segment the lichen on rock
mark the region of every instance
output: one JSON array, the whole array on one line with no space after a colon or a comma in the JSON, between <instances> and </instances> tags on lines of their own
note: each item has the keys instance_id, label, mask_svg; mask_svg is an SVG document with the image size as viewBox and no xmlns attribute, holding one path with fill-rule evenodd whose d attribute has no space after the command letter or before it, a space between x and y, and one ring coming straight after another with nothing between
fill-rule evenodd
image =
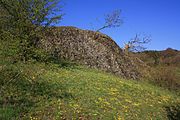
<instances>
[{"instance_id":1,"label":"lichen on rock","mask_svg":"<svg viewBox=\"0 0 180 120\"><path fill-rule=\"evenodd\" d=\"M52 54L57 54L60 59L68 60L79 63L79 64L86 65L91 68L97 68L101 70L113 73L113 74L121 76L127 78L137 79L140 75L137 69L137 67L134 63L123 51L110 37L106 35L99 32L96 32L87 30L83 30L73 27L55 27L50 30L51 31L46 36L45 42L43 44L44 48L48 51L52 51Z\"/></svg>"}]
</instances>

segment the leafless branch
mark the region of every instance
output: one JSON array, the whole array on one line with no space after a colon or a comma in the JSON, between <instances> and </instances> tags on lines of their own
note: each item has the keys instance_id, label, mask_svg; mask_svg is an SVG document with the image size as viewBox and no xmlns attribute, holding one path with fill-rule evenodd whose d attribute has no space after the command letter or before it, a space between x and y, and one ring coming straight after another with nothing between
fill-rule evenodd
<instances>
[{"instance_id":1,"label":"leafless branch","mask_svg":"<svg viewBox=\"0 0 180 120\"><path fill-rule=\"evenodd\" d=\"M140 51L144 51L146 48L144 45L149 43L151 40L151 36L146 36L146 35L142 37L140 35L136 34L134 38L133 38L125 44L125 49L129 51L140 52Z\"/></svg>"},{"instance_id":2,"label":"leafless branch","mask_svg":"<svg viewBox=\"0 0 180 120\"><path fill-rule=\"evenodd\" d=\"M102 29L116 27L120 27L123 22L123 21L120 17L121 11L119 10L114 10L113 12L106 15L105 16L105 22L103 26L101 28L97 29L97 31L101 31Z\"/></svg>"}]
</instances>

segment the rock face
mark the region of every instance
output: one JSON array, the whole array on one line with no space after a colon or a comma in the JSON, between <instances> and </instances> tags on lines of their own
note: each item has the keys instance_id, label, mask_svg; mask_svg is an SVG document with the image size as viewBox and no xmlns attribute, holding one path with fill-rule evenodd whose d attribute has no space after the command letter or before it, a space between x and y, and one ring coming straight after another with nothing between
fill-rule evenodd
<instances>
[{"instance_id":1,"label":"rock face","mask_svg":"<svg viewBox=\"0 0 180 120\"><path fill-rule=\"evenodd\" d=\"M51 28L51 32L45 35L47 36L47 37L44 43L44 47L45 47L47 51L52 51L54 55L55 54L61 59L69 60L71 61L80 63L80 64L89 66L91 68L97 68L104 71L110 72L117 75L128 78L136 79L140 76L136 68L136 66L133 62L113 40L109 37L108 36L98 32L83 30L73 27L57 27L55 28Z\"/></svg>"}]
</instances>

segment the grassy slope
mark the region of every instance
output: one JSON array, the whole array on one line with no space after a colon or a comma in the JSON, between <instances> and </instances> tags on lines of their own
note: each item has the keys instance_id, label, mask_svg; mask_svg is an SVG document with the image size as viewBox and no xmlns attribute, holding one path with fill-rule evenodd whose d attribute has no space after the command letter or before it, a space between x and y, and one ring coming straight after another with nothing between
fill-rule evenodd
<instances>
[{"instance_id":1,"label":"grassy slope","mask_svg":"<svg viewBox=\"0 0 180 120\"><path fill-rule=\"evenodd\" d=\"M18 75L16 79L9 79L12 81L7 85L3 84L8 81L1 82L1 90L3 90L3 94L0 97L1 106L0 111L0 118L5 119L11 118L15 116L19 119L19 118L28 119L41 119L45 120L50 119L68 119L68 120L73 118L80 119L99 119L106 120L115 119L119 120L123 119L144 120L149 120L153 119L163 120L167 119L167 111L166 107L176 105L180 102L180 97L170 92L151 85L147 83L132 81L125 80L110 74L104 73L96 70L88 69L84 67L77 66L73 67L61 68L56 64L50 64L46 65L42 63L32 63L32 62L25 65L19 63L15 66L12 65L12 69L15 71L20 71L21 75Z\"/></svg>"}]
</instances>

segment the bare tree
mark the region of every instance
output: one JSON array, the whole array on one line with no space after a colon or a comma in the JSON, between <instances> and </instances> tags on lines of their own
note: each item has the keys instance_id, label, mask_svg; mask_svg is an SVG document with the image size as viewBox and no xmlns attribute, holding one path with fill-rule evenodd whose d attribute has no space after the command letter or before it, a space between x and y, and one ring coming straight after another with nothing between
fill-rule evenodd
<instances>
[{"instance_id":1,"label":"bare tree","mask_svg":"<svg viewBox=\"0 0 180 120\"><path fill-rule=\"evenodd\" d=\"M105 16L105 22L103 26L96 30L96 31L100 31L106 28L119 27L120 27L120 26L123 22L124 21L120 18L121 10L114 10L114 11L106 15Z\"/></svg>"},{"instance_id":2,"label":"bare tree","mask_svg":"<svg viewBox=\"0 0 180 120\"><path fill-rule=\"evenodd\" d=\"M133 38L129 41L126 43L125 44L124 49L125 51L140 52L145 50L146 48L144 45L149 43L151 40L151 36L146 36L146 35L142 37L140 35L136 34L134 38Z\"/></svg>"}]
</instances>

